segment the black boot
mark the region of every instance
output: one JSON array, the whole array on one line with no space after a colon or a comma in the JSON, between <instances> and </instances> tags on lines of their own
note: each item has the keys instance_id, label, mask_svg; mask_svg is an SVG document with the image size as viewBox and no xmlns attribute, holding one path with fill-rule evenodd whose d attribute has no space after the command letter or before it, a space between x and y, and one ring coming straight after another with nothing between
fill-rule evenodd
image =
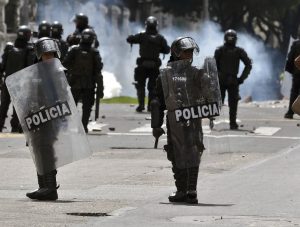
<instances>
[{"instance_id":1,"label":"black boot","mask_svg":"<svg viewBox=\"0 0 300 227\"><path fill-rule=\"evenodd\" d=\"M190 204L198 204L197 193L197 182L198 178L199 166L195 167L193 167L188 169L188 182L187 195L186 202Z\"/></svg>"},{"instance_id":2,"label":"black boot","mask_svg":"<svg viewBox=\"0 0 300 227\"><path fill-rule=\"evenodd\" d=\"M293 114L295 113L288 111L289 112L285 113L284 118L289 119L293 119Z\"/></svg>"},{"instance_id":3,"label":"black boot","mask_svg":"<svg viewBox=\"0 0 300 227\"><path fill-rule=\"evenodd\" d=\"M58 198L57 189L58 187L56 181L56 177L57 171L55 170L51 171L51 172L44 175L43 176L44 187L41 188L35 192L32 196L32 197L27 196L32 199L43 200L57 200Z\"/></svg>"},{"instance_id":4,"label":"black boot","mask_svg":"<svg viewBox=\"0 0 300 227\"><path fill-rule=\"evenodd\" d=\"M172 193L168 198L170 202L184 202L186 201L187 183L186 179L187 179L186 169L179 169L175 167L173 167L172 170L174 174L175 183L177 190L177 191Z\"/></svg>"},{"instance_id":5,"label":"black boot","mask_svg":"<svg viewBox=\"0 0 300 227\"><path fill-rule=\"evenodd\" d=\"M45 187L44 181L44 177L41 175L40 175L37 173L38 182L39 188L36 190L32 192L26 193L26 196L31 199L36 199L37 194L39 194L41 189Z\"/></svg>"}]
</instances>

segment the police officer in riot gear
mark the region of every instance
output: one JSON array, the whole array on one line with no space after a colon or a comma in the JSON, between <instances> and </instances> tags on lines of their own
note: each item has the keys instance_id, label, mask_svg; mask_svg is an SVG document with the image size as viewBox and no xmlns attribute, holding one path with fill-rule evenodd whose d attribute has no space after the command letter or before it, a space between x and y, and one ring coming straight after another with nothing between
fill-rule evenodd
<instances>
[{"instance_id":1,"label":"police officer in riot gear","mask_svg":"<svg viewBox=\"0 0 300 227\"><path fill-rule=\"evenodd\" d=\"M18 28L17 34L17 38L12 46L11 43L7 43L2 56L2 71L4 76L4 80L10 75L34 63L34 52L32 44L29 41L31 37L31 31L28 26L23 25ZM11 100L6 86L4 85L2 88L1 94L0 117L0 131L2 131L5 123L5 121ZM12 117L11 122L12 132L22 132L16 113L14 109Z\"/></svg>"},{"instance_id":2,"label":"police officer in riot gear","mask_svg":"<svg viewBox=\"0 0 300 227\"><path fill-rule=\"evenodd\" d=\"M88 132L87 126L89 121L90 114L95 101L95 88L97 87L96 91L99 98L103 98L103 78L101 72L103 65L101 57L99 51L95 48L92 47L95 37L95 32L90 28L83 30L79 45L72 46L70 50L67 54L62 64L68 69L69 78L69 82L74 99L76 104L77 104L80 99L82 100L82 107L83 111L82 116L82 121L85 131Z\"/></svg>"},{"instance_id":3,"label":"police officer in riot gear","mask_svg":"<svg viewBox=\"0 0 300 227\"><path fill-rule=\"evenodd\" d=\"M192 66L193 53L199 53L199 47L191 37L179 37L171 44L171 57L167 67L162 69L156 83L155 96L151 103L152 108L151 113L151 126L153 129L153 135L156 139L164 133L162 127L164 116L164 110L167 110L167 143L164 147L167 153L167 157L171 162L177 191L169 196L169 202L177 202L198 203L197 194L197 186L198 172L201 158L204 148L203 142L202 121L199 113L194 112L193 117L188 119L184 118L181 111L185 108L188 108L199 105L204 105L209 102L221 102L219 87L217 77L217 70L215 65L215 61L211 59L215 67L214 81L210 81L211 77L202 69Z\"/></svg>"},{"instance_id":4,"label":"police officer in riot gear","mask_svg":"<svg viewBox=\"0 0 300 227\"><path fill-rule=\"evenodd\" d=\"M57 186L56 177L57 171L54 167L56 158L53 146L56 139L58 133L58 129L54 127L50 124L48 124L37 132L33 132L31 135L31 146L33 147L33 151L36 155L42 153L45 155L38 155L39 159L41 159L43 163L44 174L37 173L38 182L39 188L32 192L26 193L26 196L31 199L42 200L57 200L58 198L57 190L59 186ZM38 62L48 60L54 58L60 58L60 51L58 45L56 41L52 39L47 37L43 37L38 40L35 44L35 52ZM43 101L44 100L40 100L41 103L36 103L36 105L42 105ZM48 173L47 171L48 169L54 169ZM55 98L55 91L53 91L53 97Z\"/></svg>"},{"instance_id":5,"label":"police officer in riot gear","mask_svg":"<svg viewBox=\"0 0 300 227\"><path fill-rule=\"evenodd\" d=\"M248 76L252 68L252 62L243 48L236 46L237 39L237 35L236 31L230 29L225 32L224 37L224 45L217 48L214 55L217 65L219 76L219 80L222 99L223 104L224 102L226 90L228 93L228 98L230 121L230 129L238 129L238 125L236 122L237 110L238 106L239 94L239 85L241 85ZM245 67L240 77L237 76L239 71L240 60L244 63Z\"/></svg>"},{"instance_id":6,"label":"police officer in riot gear","mask_svg":"<svg viewBox=\"0 0 300 227\"><path fill-rule=\"evenodd\" d=\"M295 63L295 59L300 55L300 40L298 39L293 42L288 54L287 60L286 61L285 70L291 74L292 76L292 85L290 93L290 97L288 111L285 113L284 118L289 119L293 119L293 117L294 113L292 109L292 105L300 93L300 70L296 67Z\"/></svg>"},{"instance_id":7,"label":"police officer in riot gear","mask_svg":"<svg viewBox=\"0 0 300 227\"><path fill-rule=\"evenodd\" d=\"M139 105L136 109L137 112L141 112L145 109L144 105L145 99L145 88L147 77L148 79L148 83L147 87L149 100L148 101L148 112L151 108L150 104L153 97L153 93L155 86L155 82L159 74L159 68L161 65L161 61L159 57L160 53L164 54L168 54L170 52L170 48L167 43L166 39L160 34L159 34L157 29L158 23L156 18L152 16L147 18L145 23L146 31L134 35L130 35L127 39L127 42L131 44L139 44L140 48L139 52L140 56L137 60L137 67L135 68L134 77L138 100Z\"/></svg>"},{"instance_id":8,"label":"police officer in riot gear","mask_svg":"<svg viewBox=\"0 0 300 227\"><path fill-rule=\"evenodd\" d=\"M89 24L88 16L82 13L78 13L80 14L76 14L74 19L73 22L75 23L76 27L75 31L67 37L67 42L69 46L77 45L80 43L81 37L83 31L88 28L93 30L93 29ZM94 48L98 48L99 46L99 41L98 41L96 33L94 31L94 39L92 45Z\"/></svg>"},{"instance_id":9,"label":"police officer in riot gear","mask_svg":"<svg viewBox=\"0 0 300 227\"><path fill-rule=\"evenodd\" d=\"M62 39L63 29L63 27L61 23L57 21L54 21L51 26L51 38L56 39L58 42L61 54L61 58L60 58L62 61L67 53L68 49L68 45L66 41Z\"/></svg>"},{"instance_id":10,"label":"police officer in riot gear","mask_svg":"<svg viewBox=\"0 0 300 227\"><path fill-rule=\"evenodd\" d=\"M51 35L51 24L45 20L44 20L39 24L38 29L38 38L46 37L50 37Z\"/></svg>"}]
</instances>

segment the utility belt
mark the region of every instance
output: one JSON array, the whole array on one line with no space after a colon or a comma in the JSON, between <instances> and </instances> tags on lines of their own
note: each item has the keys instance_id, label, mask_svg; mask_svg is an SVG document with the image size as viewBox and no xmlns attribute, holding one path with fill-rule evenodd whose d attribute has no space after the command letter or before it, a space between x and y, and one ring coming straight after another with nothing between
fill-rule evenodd
<instances>
[{"instance_id":1,"label":"utility belt","mask_svg":"<svg viewBox=\"0 0 300 227\"><path fill-rule=\"evenodd\" d=\"M157 59L148 59L139 57L138 59L137 57L136 63L139 67L140 66L147 68L158 68L160 67L162 63L160 59L159 58Z\"/></svg>"}]
</instances>

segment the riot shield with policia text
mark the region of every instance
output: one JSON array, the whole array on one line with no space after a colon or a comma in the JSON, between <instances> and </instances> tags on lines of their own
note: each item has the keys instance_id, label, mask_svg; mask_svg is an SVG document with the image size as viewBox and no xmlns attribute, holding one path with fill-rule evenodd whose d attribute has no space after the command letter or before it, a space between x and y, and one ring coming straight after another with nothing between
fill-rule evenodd
<instances>
[{"instance_id":1,"label":"riot shield with policia text","mask_svg":"<svg viewBox=\"0 0 300 227\"><path fill-rule=\"evenodd\" d=\"M215 62L211 59L205 61L204 67L201 69L191 65L191 60L180 60L168 63L168 67L162 70L160 77L162 85L166 107L168 111L167 116L169 124L170 142L174 154L174 160L178 168L189 168L199 166L201 156L204 149L203 140L202 119L219 116L221 101L220 91L217 74L214 72L215 66Z\"/></svg>"},{"instance_id":2,"label":"riot shield with policia text","mask_svg":"<svg viewBox=\"0 0 300 227\"><path fill-rule=\"evenodd\" d=\"M11 75L6 80L6 84L19 119L32 155L38 174L42 175L64 165L90 156L92 152L90 148L71 92L64 73L64 69L59 59L55 58L49 60L37 63Z\"/></svg>"}]
</instances>

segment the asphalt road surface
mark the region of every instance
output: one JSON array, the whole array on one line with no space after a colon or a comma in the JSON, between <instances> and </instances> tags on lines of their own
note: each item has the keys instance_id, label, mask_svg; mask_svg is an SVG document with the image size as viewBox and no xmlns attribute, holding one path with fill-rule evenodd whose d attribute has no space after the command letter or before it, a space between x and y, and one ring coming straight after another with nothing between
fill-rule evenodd
<instances>
[{"instance_id":1,"label":"asphalt road surface","mask_svg":"<svg viewBox=\"0 0 300 227\"><path fill-rule=\"evenodd\" d=\"M58 190L59 200L54 202L31 201L24 195L37 187L36 171L23 135L10 133L9 118L6 123L6 132L0 134L0 172L0 226L128 226L132 227L149 226L215 226L219 227L252 226L281 226L300 226L300 164L300 134L299 119L287 120L283 118L287 105L287 101L281 102L250 103L240 105L238 115L240 130L229 130L228 119L228 107L224 107L221 116L215 120L215 126L212 131L204 119L205 145L206 149L202 158L198 182L198 205L172 204L168 202L168 196L175 188L170 164L162 147L166 142L166 136L162 136L159 142L159 149L153 149L154 139L151 134L149 113L136 114L134 106L117 104L101 105L100 118L97 122L91 122L89 126L92 131L87 135L93 152L91 157L59 168L57 178L60 186Z\"/></svg>"}]
</instances>

